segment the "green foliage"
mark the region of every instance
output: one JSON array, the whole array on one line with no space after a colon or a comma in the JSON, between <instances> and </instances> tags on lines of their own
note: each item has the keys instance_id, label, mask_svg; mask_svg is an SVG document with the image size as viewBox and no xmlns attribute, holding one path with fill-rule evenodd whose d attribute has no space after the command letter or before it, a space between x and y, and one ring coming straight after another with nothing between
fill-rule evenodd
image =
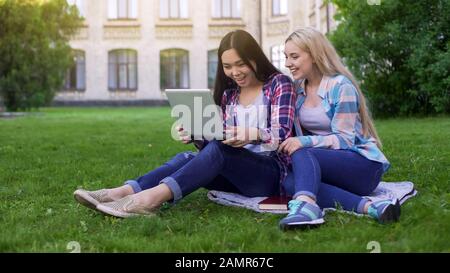
<instances>
[{"instance_id":1,"label":"green foliage","mask_svg":"<svg viewBox=\"0 0 450 273\"><path fill-rule=\"evenodd\" d=\"M55 91L61 87L64 73L72 61L71 50L68 44L69 37L74 34L80 22L76 8L68 6L65 0L36 1L30 0L0 0L0 94L8 110L15 111L21 109L27 110L34 107L42 106L51 102Z\"/></svg>"},{"instance_id":2,"label":"green foliage","mask_svg":"<svg viewBox=\"0 0 450 273\"><path fill-rule=\"evenodd\" d=\"M329 37L356 77L361 80L362 89L366 92L373 112L378 116L445 113L450 113L450 42L449 38L450 22L450 1L444 0L431 1L427 0L381 0L379 5L369 5L368 1L354 0L331 0L338 8L336 19L340 20L340 24L335 32Z\"/></svg>"}]
</instances>

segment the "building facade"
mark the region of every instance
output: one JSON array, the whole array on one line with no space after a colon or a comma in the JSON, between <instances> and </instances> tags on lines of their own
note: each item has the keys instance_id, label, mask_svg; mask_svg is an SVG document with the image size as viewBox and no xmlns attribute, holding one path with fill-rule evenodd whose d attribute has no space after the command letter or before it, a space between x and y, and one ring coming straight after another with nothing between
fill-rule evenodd
<instances>
[{"instance_id":1,"label":"building facade","mask_svg":"<svg viewBox=\"0 0 450 273\"><path fill-rule=\"evenodd\" d=\"M325 33L336 27L333 20L334 8L329 4L324 4L322 0L66 0L71 4L76 6L84 20L83 25L71 40L70 45L74 52L74 64L66 73L64 88L55 96L55 102L65 104L80 104L92 102L112 103L117 102L165 102L164 88L213 88L217 61L217 51L221 38L231 30L243 29L251 33L260 44L266 54L277 67L285 72L283 48L284 40L298 26L312 26Z\"/></svg>"}]
</instances>

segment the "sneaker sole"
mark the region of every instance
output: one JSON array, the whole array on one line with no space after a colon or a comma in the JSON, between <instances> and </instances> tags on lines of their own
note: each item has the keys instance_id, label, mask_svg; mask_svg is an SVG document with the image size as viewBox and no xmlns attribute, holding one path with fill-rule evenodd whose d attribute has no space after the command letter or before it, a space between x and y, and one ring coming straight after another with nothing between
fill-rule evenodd
<instances>
[{"instance_id":1,"label":"sneaker sole","mask_svg":"<svg viewBox=\"0 0 450 273\"><path fill-rule=\"evenodd\" d=\"M392 203L386 207L380 218L378 219L379 223L384 224L395 222L396 222L399 220L401 212L401 206L398 200L396 200L395 203Z\"/></svg>"},{"instance_id":2,"label":"sneaker sole","mask_svg":"<svg viewBox=\"0 0 450 273\"><path fill-rule=\"evenodd\" d=\"M313 228L317 227L321 225L325 222L324 219L317 219L312 221L306 222L295 222L286 224L282 224L280 225L280 229L284 230L293 229L300 229Z\"/></svg>"},{"instance_id":3,"label":"sneaker sole","mask_svg":"<svg viewBox=\"0 0 450 273\"><path fill-rule=\"evenodd\" d=\"M76 190L74 193L74 197L76 201L85 206L91 209L96 210L96 207L99 203L96 199L92 198L89 194L82 190Z\"/></svg>"}]
</instances>

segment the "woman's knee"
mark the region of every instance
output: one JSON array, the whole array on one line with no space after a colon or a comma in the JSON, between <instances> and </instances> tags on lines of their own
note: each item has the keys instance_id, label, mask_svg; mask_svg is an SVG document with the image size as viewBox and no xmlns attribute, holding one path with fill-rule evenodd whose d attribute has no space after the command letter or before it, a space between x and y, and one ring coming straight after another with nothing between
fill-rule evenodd
<instances>
[{"instance_id":1,"label":"woman's knee","mask_svg":"<svg viewBox=\"0 0 450 273\"><path fill-rule=\"evenodd\" d=\"M197 153L188 151L187 152L183 152L179 153L173 157L170 161L167 162L167 164L175 166L179 165L183 165L185 164L195 157Z\"/></svg>"},{"instance_id":2,"label":"woman's knee","mask_svg":"<svg viewBox=\"0 0 450 273\"><path fill-rule=\"evenodd\" d=\"M224 150L225 146L222 142L217 140L212 140L214 141L209 142L204 149L208 149L210 151L218 152L222 152Z\"/></svg>"},{"instance_id":3,"label":"woman's knee","mask_svg":"<svg viewBox=\"0 0 450 273\"><path fill-rule=\"evenodd\" d=\"M311 148L301 148L297 150L291 155L292 160L293 159L298 158L303 158L311 156L310 151Z\"/></svg>"},{"instance_id":4,"label":"woman's knee","mask_svg":"<svg viewBox=\"0 0 450 273\"><path fill-rule=\"evenodd\" d=\"M374 164L379 166L375 167L375 169L374 174L371 181L370 181L368 189L369 193L367 195L372 193L378 186L381 181L383 173L383 168L382 164L377 162L377 163Z\"/></svg>"}]
</instances>

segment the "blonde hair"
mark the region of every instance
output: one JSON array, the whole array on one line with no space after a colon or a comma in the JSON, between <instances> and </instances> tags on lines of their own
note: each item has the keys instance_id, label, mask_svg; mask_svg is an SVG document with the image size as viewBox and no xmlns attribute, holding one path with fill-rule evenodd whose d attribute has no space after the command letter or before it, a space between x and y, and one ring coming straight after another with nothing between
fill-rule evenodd
<instances>
[{"instance_id":1,"label":"blonde hair","mask_svg":"<svg viewBox=\"0 0 450 273\"><path fill-rule=\"evenodd\" d=\"M332 76L339 74L346 76L352 82L356 89L358 94L359 110L363 133L365 137L371 137L375 138L378 148L382 146L368 109L365 97L360 89L359 85L352 74L344 65L332 44L329 41L322 33L311 27L306 27L304 28L300 28L295 31L286 39L285 43L291 41L304 51L308 53L319 70L323 75Z\"/></svg>"}]
</instances>

